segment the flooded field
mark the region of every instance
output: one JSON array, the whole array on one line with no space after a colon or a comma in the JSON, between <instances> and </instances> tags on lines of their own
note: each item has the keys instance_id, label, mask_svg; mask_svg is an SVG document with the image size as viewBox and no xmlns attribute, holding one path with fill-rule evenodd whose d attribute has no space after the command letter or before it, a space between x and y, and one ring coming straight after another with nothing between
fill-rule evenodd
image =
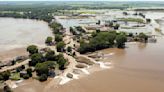
<instances>
[{"instance_id":1,"label":"flooded field","mask_svg":"<svg viewBox=\"0 0 164 92\"><path fill-rule=\"evenodd\" d=\"M12 52L17 52L17 53L19 56L18 51L21 51L19 52L24 53L25 50L19 50L18 49L19 48L23 48L29 45L33 44L44 45L45 40L47 36L52 36L50 28L49 29L48 24L42 21L33 20L27 19L23 19L5 18L0 18L0 49L1 47L0 52L5 52L2 54L0 54L0 59L2 59L7 57L9 57L5 55L10 55L10 53L6 54L8 53L5 54L6 51L12 50ZM17 49L16 51L13 50L16 49ZM12 56L14 56L15 55L11 55Z\"/></svg>"}]
</instances>

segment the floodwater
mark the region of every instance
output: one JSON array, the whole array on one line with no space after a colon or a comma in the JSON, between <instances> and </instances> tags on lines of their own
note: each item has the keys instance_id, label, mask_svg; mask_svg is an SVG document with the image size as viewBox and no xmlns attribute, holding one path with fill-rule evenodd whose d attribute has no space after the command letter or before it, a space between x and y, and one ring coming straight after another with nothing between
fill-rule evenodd
<instances>
[{"instance_id":1,"label":"floodwater","mask_svg":"<svg viewBox=\"0 0 164 92\"><path fill-rule=\"evenodd\" d=\"M53 86L46 91L43 91L43 89L48 85L44 85L44 87L38 87L34 87L33 85L27 86L26 85L18 87L15 92L30 92L27 90L23 90L33 87L33 89L29 91L32 92L38 92L37 89L39 90L42 89L43 92L164 92L164 59L163 55L164 51L164 37L158 37L157 42L158 43L146 43L148 44L140 43L127 43L125 49L119 49L115 48L111 49L107 49L99 51L105 54L108 54L113 53L115 54L104 59L108 62L112 62L113 66L113 68L95 72L90 75L88 75L78 80L74 80L64 85L58 86ZM162 14L160 17L161 18ZM159 25L162 26L164 25Z\"/></svg>"},{"instance_id":2,"label":"floodwater","mask_svg":"<svg viewBox=\"0 0 164 92\"><path fill-rule=\"evenodd\" d=\"M164 51L164 38L158 38L158 42L156 43L140 44L142 43L127 43L126 46L128 46L124 49L119 49L115 48L111 49L107 49L99 51L105 54L115 53L113 55L105 58L106 61L111 62L112 62L114 67L113 68L95 72L80 79L76 80L74 80L64 85L60 85L60 86L53 85L50 87L45 91L44 90L48 86L40 83L34 82L30 83L32 84L23 85L19 87L14 90L16 92L29 92L29 88L30 88L30 92L39 92L37 91L41 89L43 90L39 91L40 92L164 92L164 66L163 68L164 63L164 59L163 55ZM36 85L38 86L33 86Z\"/></svg>"},{"instance_id":3,"label":"floodwater","mask_svg":"<svg viewBox=\"0 0 164 92\"><path fill-rule=\"evenodd\" d=\"M110 49L106 49L101 51L99 51L105 53L103 54L116 53L112 56L110 56L106 58L106 60L111 61L114 65L115 66L111 69L95 72L92 74L86 77L82 78L81 79L72 81L69 83L54 89L54 91L51 91L52 89L48 92L99 92L164 92L164 66L163 68L164 63L164 59L163 55L164 51L164 38L159 38L157 43L156 44L152 43L147 44L133 43L128 43L126 49L116 49L118 48Z\"/></svg>"},{"instance_id":4,"label":"floodwater","mask_svg":"<svg viewBox=\"0 0 164 92\"><path fill-rule=\"evenodd\" d=\"M84 18L80 19L70 19L72 18L68 19L62 19L58 16L55 16L55 18L57 21L58 22L62 24L64 28L74 27L75 26L79 26L85 24L97 24L95 23L99 20L95 20L94 18L86 18L82 19Z\"/></svg>"},{"instance_id":5,"label":"floodwater","mask_svg":"<svg viewBox=\"0 0 164 92\"><path fill-rule=\"evenodd\" d=\"M106 49L98 52L101 52L105 54L116 53L112 56L106 57L106 61L112 62L114 67L111 69L95 72L92 74L79 80L74 80L69 83L54 89L55 91L48 90L50 91L48 92L66 92L64 91L71 92L164 92L164 59L163 55L164 51L164 37L160 37L157 39L157 43L150 43L146 44L136 43L127 43L126 46L128 46L124 49L116 49L118 48L110 49ZM149 13L146 13L147 18L160 19L164 17L163 14L155 13L147 12ZM161 22L160 26L163 26ZM162 31L164 31L163 28Z\"/></svg>"},{"instance_id":6,"label":"floodwater","mask_svg":"<svg viewBox=\"0 0 164 92\"><path fill-rule=\"evenodd\" d=\"M52 36L50 28L49 29L48 24L42 21L33 20L27 19L23 19L5 18L0 18L0 50L1 54L0 55L0 59L4 58L3 57L7 58L5 54L2 54L2 52L5 53L7 51L16 49L21 48L25 48L29 45L33 44L40 45L44 45L45 40L47 36ZM20 51L24 51L26 50L22 50ZM13 55L11 56L14 56L14 52ZM9 55L9 54L10 53L6 54ZM12 51L15 52L17 51ZM18 52L17 54L19 55ZM23 52L22 53L23 55Z\"/></svg>"}]
</instances>

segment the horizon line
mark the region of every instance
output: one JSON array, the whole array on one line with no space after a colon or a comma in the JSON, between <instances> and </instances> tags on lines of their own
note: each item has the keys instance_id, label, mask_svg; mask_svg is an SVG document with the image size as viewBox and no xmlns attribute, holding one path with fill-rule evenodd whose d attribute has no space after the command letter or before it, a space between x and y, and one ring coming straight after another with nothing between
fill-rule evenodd
<instances>
[{"instance_id":1,"label":"horizon line","mask_svg":"<svg viewBox=\"0 0 164 92\"><path fill-rule=\"evenodd\" d=\"M141 0L132 0L134 1L128 0L119 0L115 1L111 0L113 1L105 0L4 0L6 1L0 0L0 2L16 2L14 1L21 2L48 2L46 1L55 2L71 2L69 1L78 2L89 2L87 1L92 2L98 2L96 1L103 2L164 2L164 0L157 0L159 1L155 0L150 0L152 1L148 0L150 1L146 0L145 1Z\"/></svg>"}]
</instances>

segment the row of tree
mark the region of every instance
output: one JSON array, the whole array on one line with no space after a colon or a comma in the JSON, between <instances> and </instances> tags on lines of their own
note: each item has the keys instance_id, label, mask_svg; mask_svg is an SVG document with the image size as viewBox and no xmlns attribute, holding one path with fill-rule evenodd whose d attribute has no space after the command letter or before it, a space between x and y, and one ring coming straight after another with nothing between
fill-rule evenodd
<instances>
[{"instance_id":1,"label":"row of tree","mask_svg":"<svg viewBox=\"0 0 164 92\"><path fill-rule=\"evenodd\" d=\"M124 48L125 43L127 40L126 34L124 33L117 33L114 31L110 31L112 32L101 32L97 33L91 38L89 42L82 41L80 42L80 46L78 50L80 53L93 52L97 50L99 50L111 47L116 46L119 48Z\"/></svg>"}]
</instances>

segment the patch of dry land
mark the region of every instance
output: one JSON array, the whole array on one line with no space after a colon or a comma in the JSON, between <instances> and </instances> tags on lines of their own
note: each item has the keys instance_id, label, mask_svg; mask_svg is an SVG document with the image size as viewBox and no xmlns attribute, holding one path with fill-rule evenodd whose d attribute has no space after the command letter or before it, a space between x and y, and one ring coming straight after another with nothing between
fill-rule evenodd
<instances>
[{"instance_id":1,"label":"patch of dry land","mask_svg":"<svg viewBox=\"0 0 164 92\"><path fill-rule=\"evenodd\" d=\"M23 19L5 18L0 18L0 52L0 59L1 61L5 61L16 56L22 55L26 55L28 53L25 53L25 49L28 45L33 44L40 45L44 45L45 40L47 36L52 36L50 28L49 29L48 24L42 21L33 20L27 19Z\"/></svg>"}]
</instances>

